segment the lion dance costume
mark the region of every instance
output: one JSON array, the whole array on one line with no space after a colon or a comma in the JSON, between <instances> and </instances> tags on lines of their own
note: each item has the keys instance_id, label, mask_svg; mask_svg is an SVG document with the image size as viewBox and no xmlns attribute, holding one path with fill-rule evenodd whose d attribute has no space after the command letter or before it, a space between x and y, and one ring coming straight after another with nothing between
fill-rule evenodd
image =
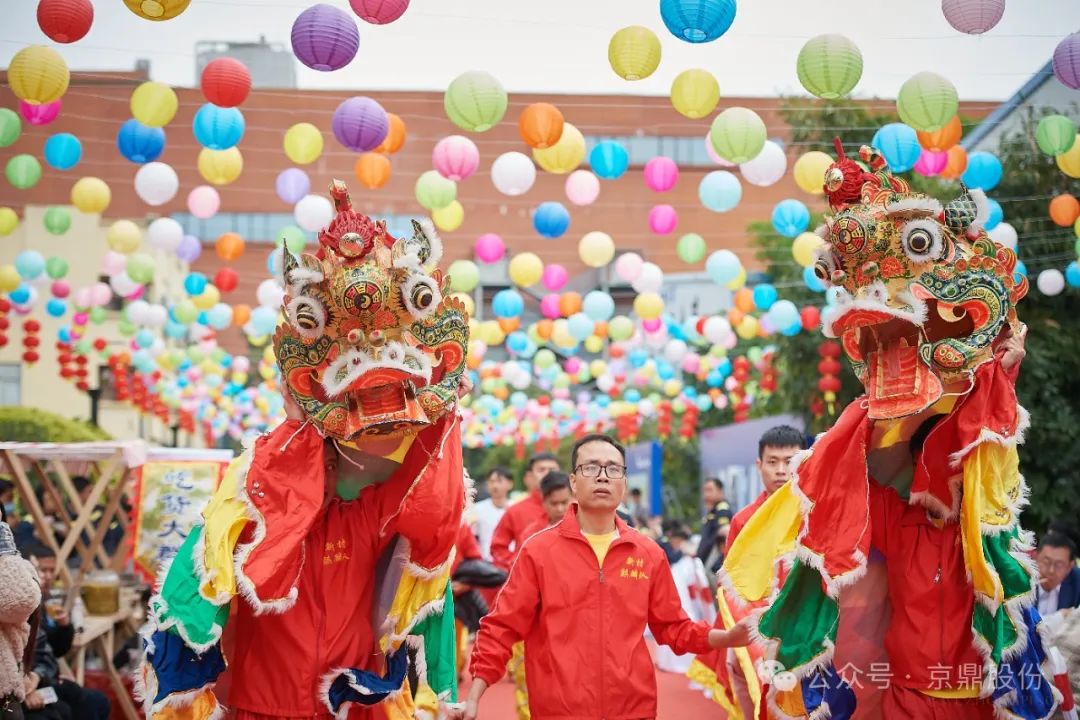
<instances>
[{"instance_id":1,"label":"lion dance costume","mask_svg":"<svg viewBox=\"0 0 1080 720\"><path fill-rule=\"evenodd\" d=\"M468 320L463 304L445 295L449 283L438 268L442 247L431 226L415 223L412 238L392 238L384 226L353 210L345 185L335 180L330 191L338 212L320 236L318 254L296 258L283 249L284 317L273 340L284 386L304 413L304 421L289 420L261 437L230 465L214 497L159 582L144 635L146 658L138 679L148 720L204 720L224 715L214 686L227 664L223 646L228 647L228 703L243 717L435 718L440 700L456 701L455 631L449 573L467 491L462 462L456 399L465 368ZM329 458L338 457L334 444L360 448L368 458L360 475L371 480L355 500L325 499Z\"/></svg>"},{"instance_id":2,"label":"lion dance costume","mask_svg":"<svg viewBox=\"0 0 1080 720\"><path fill-rule=\"evenodd\" d=\"M735 542L720 574L726 595L750 614L758 643L768 651L758 667L769 689L761 704L773 718L887 718L890 692L914 694L917 705L977 708L977 715L908 713L910 717L984 717L1042 719L1053 714L1057 696L1047 672L1033 590L1038 574L1030 558L1030 536L1017 525L1027 490L1018 469L1017 445L1028 422L1015 394L1016 368L1007 373L995 353L1007 325L1017 326L1015 304L1027 293L1027 279L1015 273L1015 252L992 242L983 228L989 211L982 191L967 191L944 206L891 175L880 152L863 146L858 160L845 157L838 141L839 160L825 173L825 188L833 214L827 216L814 272L830 287L834 302L823 318L824 332L840 341L866 391L811 448L794 459L791 479L755 513ZM911 480L907 501L886 485L903 486L905 473ZM932 418L920 452L910 440Z\"/></svg>"}]
</instances>

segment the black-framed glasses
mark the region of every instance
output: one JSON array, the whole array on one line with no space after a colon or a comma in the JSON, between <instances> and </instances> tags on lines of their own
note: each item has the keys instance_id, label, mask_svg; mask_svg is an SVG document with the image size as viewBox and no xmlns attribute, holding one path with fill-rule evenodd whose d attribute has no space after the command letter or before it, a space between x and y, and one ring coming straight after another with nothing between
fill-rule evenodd
<instances>
[{"instance_id":1,"label":"black-framed glasses","mask_svg":"<svg viewBox=\"0 0 1080 720\"><path fill-rule=\"evenodd\" d=\"M574 471L587 479L596 479L603 473L608 479L621 479L625 477L626 467L621 465L602 465L595 463L590 463L577 466Z\"/></svg>"}]
</instances>

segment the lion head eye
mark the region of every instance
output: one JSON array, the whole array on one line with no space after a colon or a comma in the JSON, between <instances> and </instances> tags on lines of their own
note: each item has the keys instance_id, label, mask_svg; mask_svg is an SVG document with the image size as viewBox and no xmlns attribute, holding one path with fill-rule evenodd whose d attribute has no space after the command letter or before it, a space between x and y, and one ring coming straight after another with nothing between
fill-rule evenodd
<instances>
[{"instance_id":1,"label":"lion head eye","mask_svg":"<svg viewBox=\"0 0 1080 720\"><path fill-rule=\"evenodd\" d=\"M440 291L433 278L422 275L414 275L406 284L403 290L403 299L408 311L416 317L421 318L425 316L435 308L442 299Z\"/></svg>"},{"instance_id":2,"label":"lion head eye","mask_svg":"<svg viewBox=\"0 0 1080 720\"><path fill-rule=\"evenodd\" d=\"M909 259L915 262L939 261L944 257L946 246L939 226L931 220L920 219L909 222L903 229L903 248Z\"/></svg>"}]
</instances>

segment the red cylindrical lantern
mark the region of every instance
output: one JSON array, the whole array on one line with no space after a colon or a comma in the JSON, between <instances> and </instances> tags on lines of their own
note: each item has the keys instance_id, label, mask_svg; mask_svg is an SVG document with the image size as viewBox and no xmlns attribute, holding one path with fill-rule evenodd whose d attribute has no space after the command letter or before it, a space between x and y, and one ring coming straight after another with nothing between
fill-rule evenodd
<instances>
[{"instance_id":1,"label":"red cylindrical lantern","mask_svg":"<svg viewBox=\"0 0 1080 720\"><path fill-rule=\"evenodd\" d=\"M222 57L214 60L207 64L201 76L201 87L204 95L209 102L220 107L234 107L244 103L251 89L252 82L250 72L244 63L232 58Z\"/></svg>"},{"instance_id":2,"label":"red cylindrical lantern","mask_svg":"<svg viewBox=\"0 0 1080 720\"><path fill-rule=\"evenodd\" d=\"M92 25L94 13L90 0L40 0L37 10L37 18L40 28L49 38L58 43L73 43L84 37Z\"/></svg>"}]
</instances>

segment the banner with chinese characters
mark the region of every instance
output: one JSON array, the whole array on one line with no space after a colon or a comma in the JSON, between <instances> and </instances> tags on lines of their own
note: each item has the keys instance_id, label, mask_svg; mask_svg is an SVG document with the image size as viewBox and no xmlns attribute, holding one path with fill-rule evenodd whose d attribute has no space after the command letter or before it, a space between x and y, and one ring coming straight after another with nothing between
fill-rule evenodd
<instances>
[{"instance_id":1,"label":"banner with chinese characters","mask_svg":"<svg viewBox=\"0 0 1080 720\"><path fill-rule=\"evenodd\" d=\"M154 579L163 563L167 563L180 548L193 526L200 521L201 514L215 490L227 463L216 461L197 461L149 460L139 470L133 551L135 568L148 582Z\"/></svg>"}]
</instances>

